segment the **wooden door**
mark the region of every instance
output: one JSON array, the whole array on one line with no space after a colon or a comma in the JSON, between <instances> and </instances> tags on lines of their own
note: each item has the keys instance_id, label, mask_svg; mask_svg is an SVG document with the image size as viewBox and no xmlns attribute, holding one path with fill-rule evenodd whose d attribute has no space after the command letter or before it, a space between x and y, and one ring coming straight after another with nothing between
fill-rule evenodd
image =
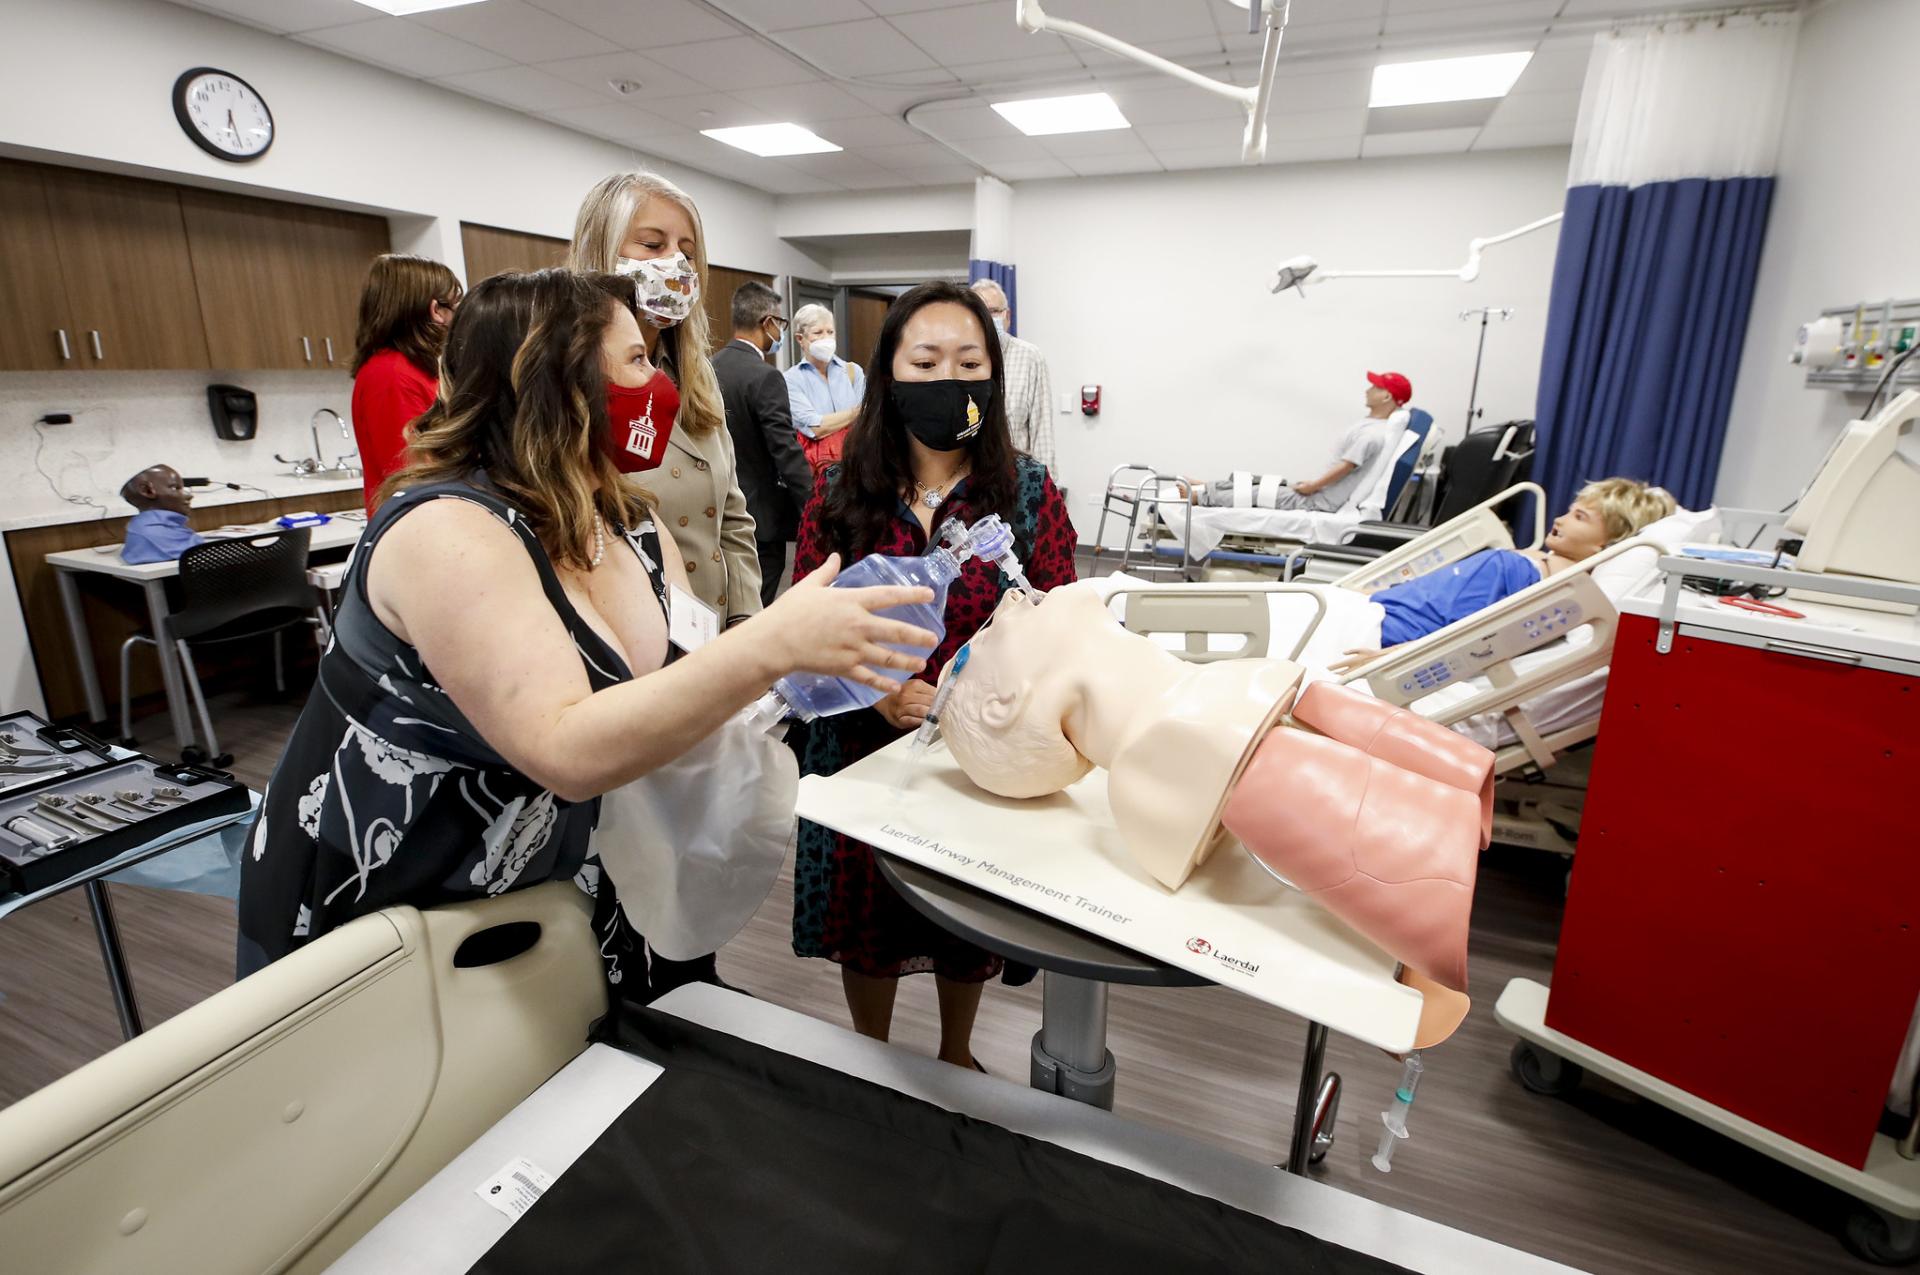
<instances>
[{"instance_id":1,"label":"wooden door","mask_svg":"<svg viewBox=\"0 0 1920 1275\"><path fill-rule=\"evenodd\" d=\"M732 339L731 305L734 292L745 282L754 281L770 285L773 277L766 274L710 264L706 290L703 296L703 304L709 319L710 351L716 351Z\"/></svg>"},{"instance_id":2,"label":"wooden door","mask_svg":"<svg viewBox=\"0 0 1920 1275\"><path fill-rule=\"evenodd\" d=\"M461 229L468 288L496 274L511 272L527 272L565 265L569 244L567 240L462 222Z\"/></svg>"},{"instance_id":3,"label":"wooden door","mask_svg":"<svg viewBox=\"0 0 1920 1275\"><path fill-rule=\"evenodd\" d=\"M211 366L177 189L163 184L69 169L43 168L47 201L77 336L75 353L84 367L102 369L202 369Z\"/></svg>"},{"instance_id":4,"label":"wooden door","mask_svg":"<svg viewBox=\"0 0 1920 1275\"><path fill-rule=\"evenodd\" d=\"M843 345L843 357L866 368L870 367L880 330L894 298L891 294L855 290L849 292L847 299L847 331Z\"/></svg>"},{"instance_id":5,"label":"wooden door","mask_svg":"<svg viewBox=\"0 0 1920 1275\"><path fill-rule=\"evenodd\" d=\"M384 218L348 212L299 206L281 205L298 222L295 232L303 255L302 277L306 286L301 290L304 330L310 336L314 349L314 366L345 371L352 366L360 303L372 260L390 249L389 228Z\"/></svg>"},{"instance_id":6,"label":"wooden door","mask_svg":"<svg viewBox=\"0 0 1920 1275\"><path fill-rule=\"evenodd\" d=\"M53 224L47 207L44 180L38 167L0 161L0 231L8 248L0 259L0 370L56 370L83 366L64 280L61 274Z\"/></svg>"},{"instance_id":7,"label":"wooden door","mask_svg":"<svg viewBox=\"0 0 1920 1275\"><path fill-rule=\"evenodd\" d=\"M279 215L270 201L198 189L184 189L180 195L212 367L223 369L304 369L314 367L313 333L305 330L302 298L304 287L296 220Z\"/></svg>"}]
</instances>

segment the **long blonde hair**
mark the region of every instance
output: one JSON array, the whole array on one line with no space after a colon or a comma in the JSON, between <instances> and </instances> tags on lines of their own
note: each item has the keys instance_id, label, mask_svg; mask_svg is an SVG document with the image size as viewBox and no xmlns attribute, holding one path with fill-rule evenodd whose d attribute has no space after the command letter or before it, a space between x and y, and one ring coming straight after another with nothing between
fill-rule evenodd
<instances>
[{"instance_id":1,"label":"long blonde hair","mask_svg":"<svg viewBox=\"0 0 1920 1275\"><path fill-rule=\"evenodd\" d=\"M710 359L711 337L706 302L709 286L709 264L703 224L693 199L669 180L646 170L610 174L591 189L580 206L568 258L568 268L585 272L613 272L635 215L650 197L669 200L686 211L694 231L693 264L700 280L701 302L682 323L662 331L660 339L669 350L682 402L676 426L699 434L724 427L724 404Z\"/></svg>"},{"instance_id":2,"label":"long blonde hair","mask_svg":"<svg viewBox=\"0 0 1920 1275\"><path fill-rule=\"evenodd\" d=\"M635 484L626 482L596 442L608 427L602 340L618 304L633 308L632 283L612 276L551 269L526 274L502 273L478 283L457 312L445 342L437 401L409 427L406 466L386 480L378 494L381 501L399 490L472 479L480 472L517 508L555 563L582 569L591 565L596 538L595 515L616 526L635 527L650 514L652 497Z\"/></svg>"}]
</instances>

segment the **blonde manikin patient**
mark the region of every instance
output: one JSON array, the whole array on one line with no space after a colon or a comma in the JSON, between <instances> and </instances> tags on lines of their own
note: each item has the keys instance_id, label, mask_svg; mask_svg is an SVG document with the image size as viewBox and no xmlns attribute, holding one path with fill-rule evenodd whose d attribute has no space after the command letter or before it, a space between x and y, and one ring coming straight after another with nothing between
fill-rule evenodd
<instances>
[{"instance_id":1,"label":"blonde manikin patient","mask_svg":"<svg viewBox=\"0 0 1920 1275\"><path fill-rule=\"evenodd\" d=\"M959 766L977 786L1004 797L1033 799L1063 790L1099 766L1109 771L1108 793L1117 829L1133 861L1173 891L1237 834L1257 857L1403 962L1401 981L1422 991L1421 1046L1444 1039L1464 1015L1466 931L1475 865L1490 813L1491 755L1452 732L1343 688L1315 687L1300 695L1301 667L1271 658L1191 664L1118 624L1097 591L1084 582L1052 591L1039 603L1010 593L975 640L941 715L941 733Z\"/></svg>"}]
</instances>

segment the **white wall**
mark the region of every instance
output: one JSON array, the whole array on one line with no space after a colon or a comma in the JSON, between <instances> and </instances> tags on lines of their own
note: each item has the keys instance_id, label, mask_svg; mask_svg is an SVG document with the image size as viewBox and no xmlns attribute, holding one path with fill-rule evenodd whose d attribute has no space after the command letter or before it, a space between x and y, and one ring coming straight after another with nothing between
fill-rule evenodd
<instances>
[{"instance_id":1,"label":"white wall","mask_svg":"<svg viewBox=\"0 0 1920 1275\"><path fill-rule=\"evenodd\" d=\"M153 0L7 0L0 49L0 79L8 105L0 114L0 151L272 196L437 218L439 234L395 235L399 246L439 247L442 260L455 256L460 220L569 238L579 200L592 184L611 170L652 166L686 188L700 205L715 262L770 273L807 273L816 264L774 233L775 197L726 180L647 158L627 148L204 13ZM218 161L191 144L173 117L170 90L181 70L207 64L241 75L263 93L275 115L276 139L266 157L244 166Z\"/></svg>"},{"instance_id":2,"label":"white wall","mask_svg":"<svg viewBox=\"0 0 1920 1275\"><path fill-rule=\"evenodd\" d=\"M807 196L791 196L780 199L775 225L779 235L786 238L828 237L938 231L970 231L974 223L974 188L965 185Z\"/></svg>"},{"instance_id":3,"label":"white wall","mask_svg":"<svg viewBox=\"0 0 1920 1275\"><path fill-rule=\"evenodd\" d=\"M1900 125L1860 113L1861 95L1910 81L1912 52L1920 46L1920 5L1908 0L1838 0L1807 13L1798 45L1788 123L1715 499L1721 504L1777 508L1798 494L1846 421L1864 409L1868 396L1806 387L1802 370L1786 363L1798 327L1825 306L1920 295L1920 241L1912 234L1913 210L1920 205L1920 174ZM1908 439L1905 450L1920 458L1920 440Z\"/></svg>"},{"instance_id":4,"label":"white wall","mask_svg":"<svg viewBox=\"0 0 1920 1275\"><path fill-rule=\"evenodd\" d=\"M1467 241L1535 219L1563 206L1568 151L1556 148L1440 158L1392 159L1023 184L1015 186L1020 331L1049 357L1055 394L1073 393L1074 411L1055 415L1060 469L1084 540L1092 539L1099 493L1114 465L1139 461L1193 476L1220 476L1236 467L1308 476L1324 469L1338 431L1361 414L1366 370L1401 370L1449 439L1463 431L1478 326L1457 317L1464 307L1513 306L1515 318L1491 327L1479 399L1487 422L1532 417L1556 237L1547 231L1489 252L1480 280L1338 280L1276 297L1269 292L1278 260L1310 252L1325 266L1447 268L1464 261ZM1089 421L1076 408L1081 383L1104 386L1103 415Z\"/></svg>"}]
</instances>

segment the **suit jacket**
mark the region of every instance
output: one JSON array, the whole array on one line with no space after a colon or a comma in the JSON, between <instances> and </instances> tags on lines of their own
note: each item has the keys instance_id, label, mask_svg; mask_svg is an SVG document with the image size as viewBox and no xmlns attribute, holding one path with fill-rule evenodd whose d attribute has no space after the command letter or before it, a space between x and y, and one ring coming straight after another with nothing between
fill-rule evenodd
<instances>
[{"instance_id":1,"label":"suit jacket","mask_svg":"<svg viewBox=\"0 0 1920 1275\"><path fill-rule=\"evenodd\" d=\"M736 338L714 355L712 360L725 406L727 428L734 448L739 484L761 541L784 542L796 537L801 512L812 491L813 472L803 452L792 422L787 386L780 372L765 362L760 353L749 344Z\"/></svg>"},{"instance_id":2,"label":"suit jacket","mask_svg":"<svg viewBox=\"0 0 1920 1275\"><path fill-rule=\"evenodd\" d=\"M760 574L753 522L736 478L735 452L726 428L697 434L677 422L663 461L657 468L637 476L640 485L657 497L659 521L669 530L681 555L694 596L716 610L724 626L760 612ZM671 356L656 359L657 364L674 375Z\"/></svg>"}]
</instances>

